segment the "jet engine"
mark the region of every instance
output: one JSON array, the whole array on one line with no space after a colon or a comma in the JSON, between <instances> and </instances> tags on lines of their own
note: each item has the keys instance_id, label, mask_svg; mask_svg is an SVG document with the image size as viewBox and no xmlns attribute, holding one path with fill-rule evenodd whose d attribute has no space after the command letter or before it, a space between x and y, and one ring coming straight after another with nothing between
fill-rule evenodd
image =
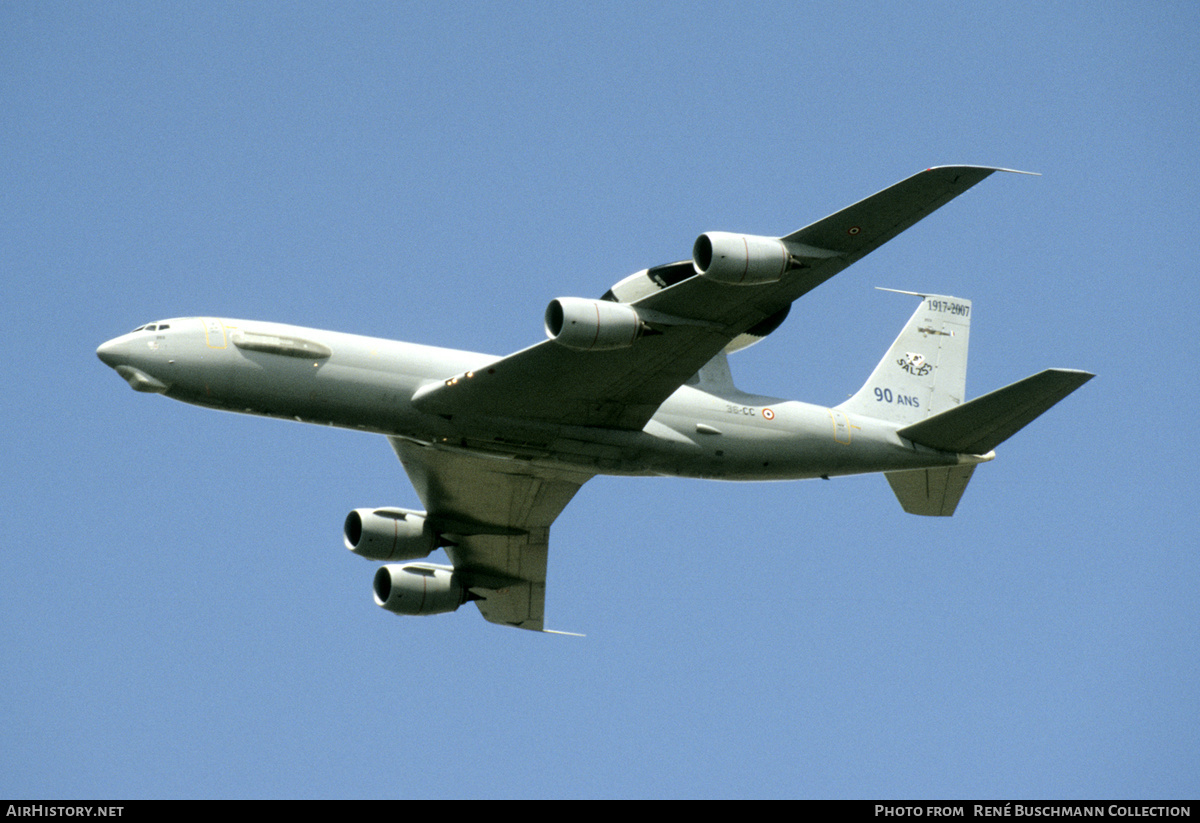
<instances>
[{"instance_id":1,"label":"jet engine","mask_svg":"<svg viewBox=\"0 0 1200 823\"><path fill-rule=\"evenodd\" d=\"M428 556L439 545L438 536L427 523L423 513L397 508L355 509L347 515L344 526L344 540L346 548L357 555L373 560L387 560L400 561L420 559Z\"/></svg>"},{"instance_id":2,"label":"jet engine","mask_svg":"<svg viewBox=\"0 0 1200 823\"><path fill-rule=\"evenodd\" d=\"M467 592L459 583L451 567L428 564L396 565L381 566L374 575L373 586L375 602L383 608L396 614L411 615L426 615L453 612L467 599Z\"/></svg>"},{"instance_id":3,"label":"jet engine","mask_svg":"<svg viewBox=\"0 0 1200 823\"><path fill-rule=\"evenodd\" d=\"M699 236L693 247L693 263L697 274L727 285L752 285L777 282L787 270L790 259L789 251L782 241L777 238L717 232L708 232Z\"/></svg>"},{"instance_id":4,"label":"jet engine","mask_svg":"<svg viewBox=\"0 0 1200 823\"><path fill-rule=\"evenodd\" d=\"M605 300L565 297L552 300L548 306L545 315L545 329L548 337L555 342L568 348L585 351L615 349L628 347L645 332L645 325L634 308L626 304Z\"/></svg>"}]
</instances>

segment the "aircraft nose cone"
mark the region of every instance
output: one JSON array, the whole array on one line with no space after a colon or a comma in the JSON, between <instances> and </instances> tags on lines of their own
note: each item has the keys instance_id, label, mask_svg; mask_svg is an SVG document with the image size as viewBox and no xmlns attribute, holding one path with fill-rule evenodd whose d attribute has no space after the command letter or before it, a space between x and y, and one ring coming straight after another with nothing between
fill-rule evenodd
<instances>
[{"instance_id":1,"label":"aircraft nose cone","mask_svg":"<svg viewBox=\"0 0 1200 823\"><path fill-rule=\"evenodd\" d=\"M123 359L121 355L122 351L122 347L119 341L121 338L115 338L102 344L97 348L96 353L99 359L108 366L115 368L120 365Z\"/></svg>"}]
</instances>

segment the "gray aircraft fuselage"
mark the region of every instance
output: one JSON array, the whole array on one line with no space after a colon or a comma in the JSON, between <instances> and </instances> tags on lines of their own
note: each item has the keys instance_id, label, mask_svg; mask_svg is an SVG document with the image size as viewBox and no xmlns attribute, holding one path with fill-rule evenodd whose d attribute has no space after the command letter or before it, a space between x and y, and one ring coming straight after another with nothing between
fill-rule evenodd
<instances>
[{"instance_id":1,"label":"gray aircraft fuselage","mask_svg":"<svg viewBox=\"0 0 1200 823\"><path fill-rule=\"evenodd\" d=\"M266 322L194 317L166 320L110 340L96 350L101 360L118 371L135 389L210 408L359 430L440 446L593 473L620 475L676 476L731 480L781 480L971 464L991 459L991 455L958 455L916 445L897 435L898 424L800 402L744 393L727 385L683 385L665 401L642 431L552 424L491 416L485 407L476 416L427 414L415 407L411 397L421 388L459 374L485 369L499 358L488 355Z\"/></svg>"}]
</instances>

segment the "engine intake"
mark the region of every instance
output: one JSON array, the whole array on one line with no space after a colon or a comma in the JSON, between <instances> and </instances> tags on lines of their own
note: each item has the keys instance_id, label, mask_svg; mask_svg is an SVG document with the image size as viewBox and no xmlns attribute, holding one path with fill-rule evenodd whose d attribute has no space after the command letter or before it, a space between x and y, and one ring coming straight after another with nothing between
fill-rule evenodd
<instances>
[{"instance_id":1,"label":"engine intake","mask_svg":"<svg viewBox=\"0 0 1200 823\"><path fill-rule=\"evenodd\" d=\"M635 309L627 304L603 300L565 297L552 300L548 306L545 315L545 328L547 336L555 342L568 348L583 351L617 349L630 346L645 332L645 325Z\"/></svg>"},{"instance_id":2,"label":"engine intake","mask_svg":"<svg viewBox=\"0 0 1200 823\"><path fill-rule=\"evenodd\" d=\"M459 583L451 567L429 564L385 565L378 569L373 580L374 601L381 607L396 614L413 615L425 615L454 612L467 598L467 592Z\"/></svg>"},{"instance_id":3,"label":"engine intake","mask_svg":"<svg viewBox=\"0 0 1200 823\"><path fill-rule=\"evenodd\" d=\"M355 509L347 515L344 526L344 542L347 549L360 556L373 560L387 560L400 561L420 559L428 556L439 544L438 536L427 523L423 513L397 508Z\"/></svg>"},{"instance_id":4,"label":"engine intake","mask_svg":"<svg viewBox=\"0 0 1200 823\"><path fill-rule=\"evenodd\" d=\"M717 232L708 232L699 236L693 247L693 261L696 272L702 276L727 285L751 285L778 282L787 269L790 259L789 251L782 241L777 238Z\"/></svg>"}]
</instances>

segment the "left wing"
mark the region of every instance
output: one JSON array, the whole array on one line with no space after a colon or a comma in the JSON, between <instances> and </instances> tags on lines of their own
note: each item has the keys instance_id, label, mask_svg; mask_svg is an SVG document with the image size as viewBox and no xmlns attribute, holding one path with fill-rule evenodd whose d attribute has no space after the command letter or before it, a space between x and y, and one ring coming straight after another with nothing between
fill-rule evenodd
<instances>
[{"instance_id":1,"label":"left wing","mask_svg":"<svg viewBox=\"0 0 1200 823\"><path fill-rule=\"evenodd\" d=\"M651 269L622 281L607 298L630 304L653 330L621 348L576 350L548 340L494 362L485 368L421 387L413 396L413 403L423 411L450 416L495 416L562 424L641 430L664 400L740 334L773 328L795 300L1000 169L957 165L926 170L781 239L797 256L777 280L750 285L734 285L697 274L690 261Z\"/></svg>"},{"instance_id":2,"label":"left wing","mask_svg":"<svg viewBox=\"0 0 1200 823\"><path fill-rule=\"evenodd\" d=\"M529 461L475 455L392 437L388 439L399 457L427 511L427 520L453 544L445 547L459 580L475 599L480 612L488 621L544 632L544 607L549 527L582 485L594 474L533 466Z\"/></svg>"}]
</instances>

